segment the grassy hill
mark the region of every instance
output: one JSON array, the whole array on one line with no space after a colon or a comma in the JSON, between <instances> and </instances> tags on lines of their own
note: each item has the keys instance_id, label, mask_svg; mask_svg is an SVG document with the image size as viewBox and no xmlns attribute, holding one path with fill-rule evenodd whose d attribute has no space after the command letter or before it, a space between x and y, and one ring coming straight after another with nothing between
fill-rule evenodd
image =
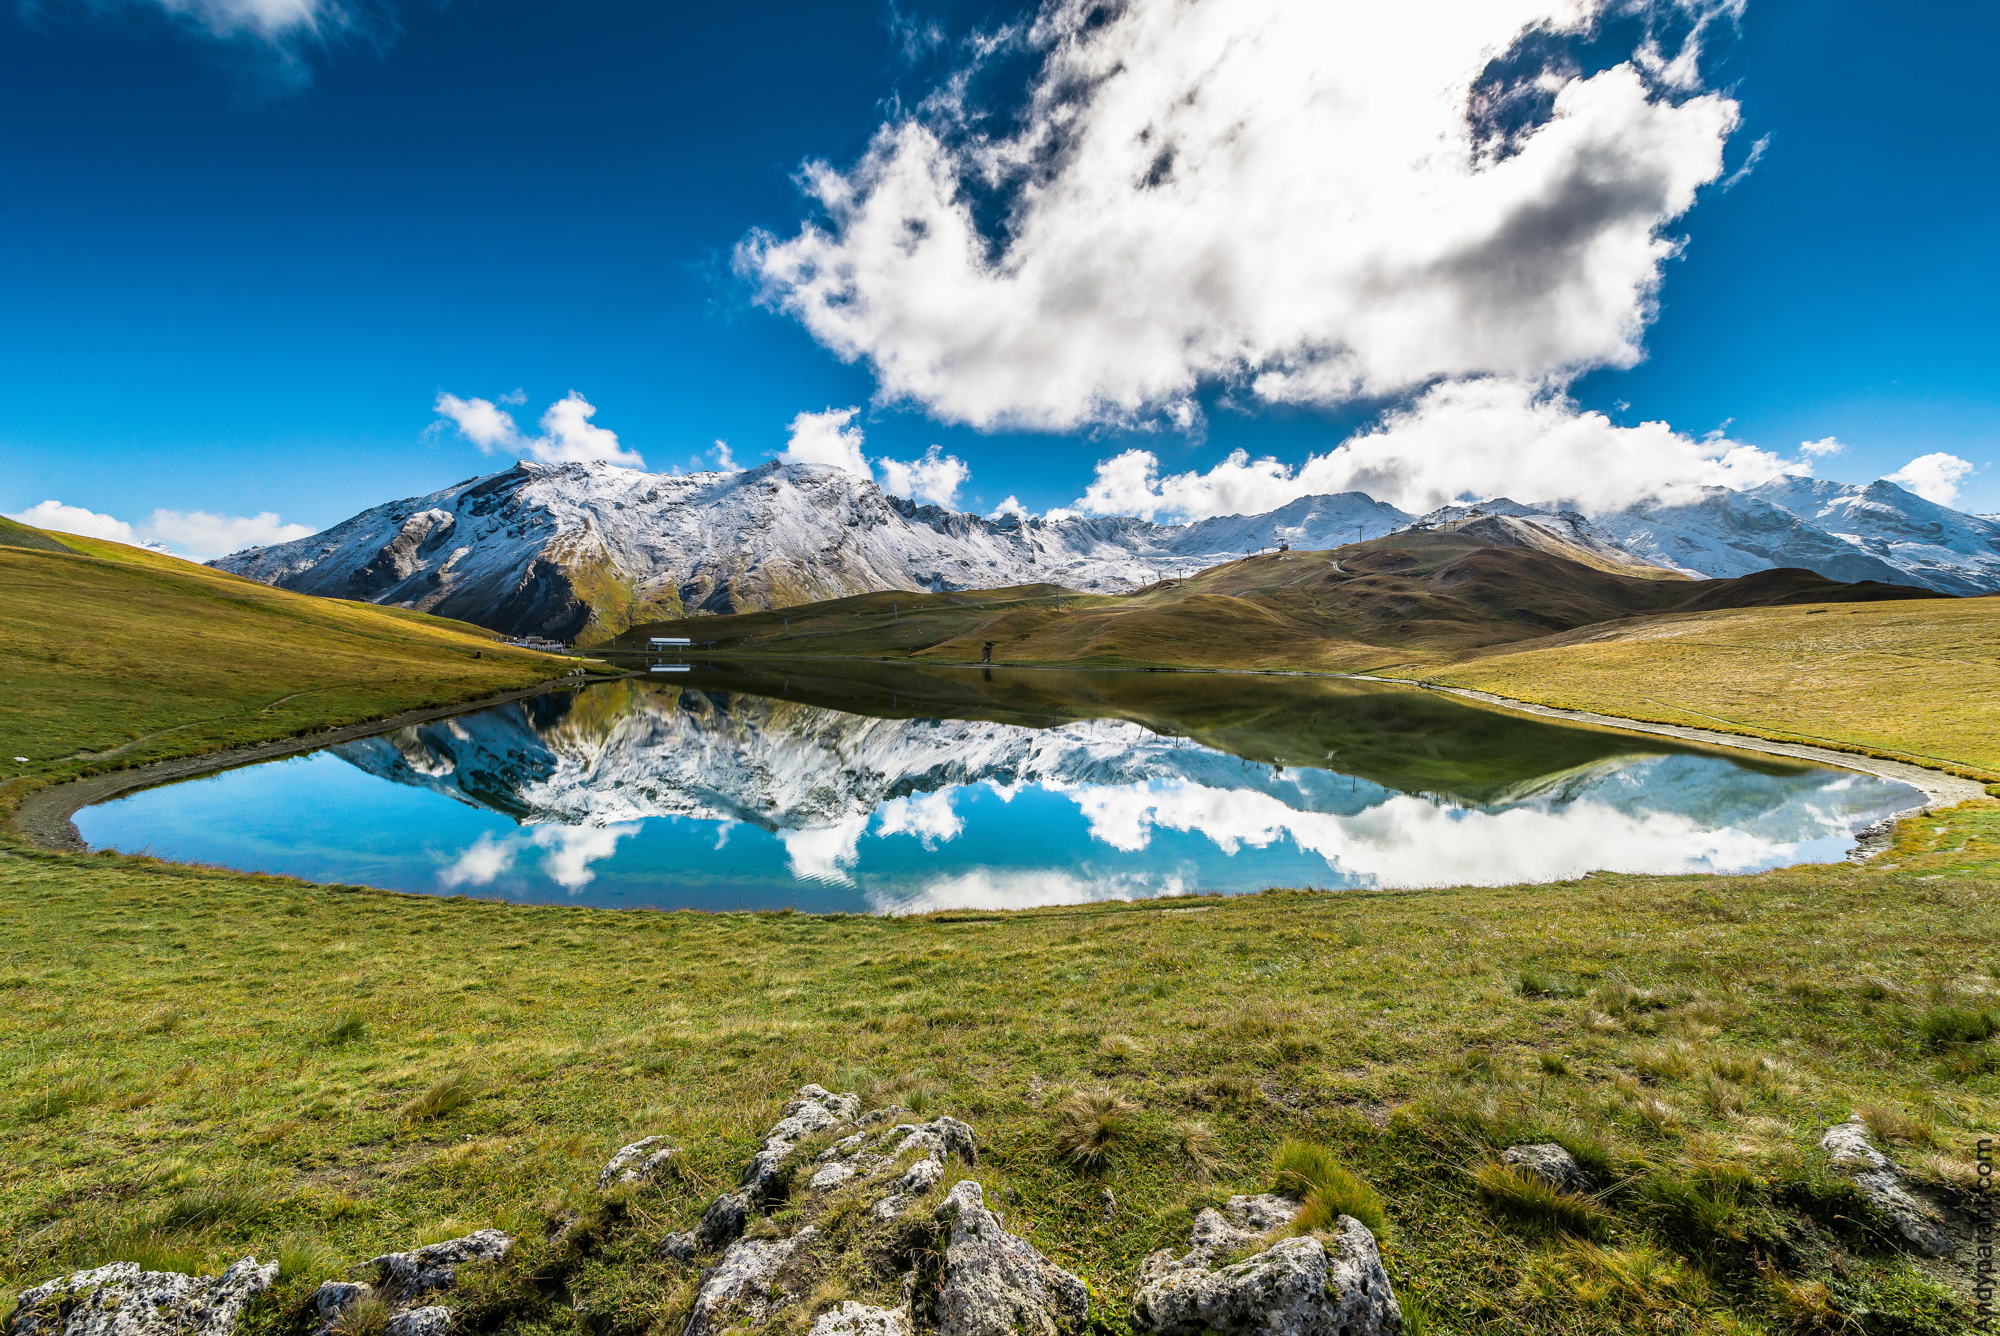
<instances>
[{"instance_id":1,"label":"grassy hill","mask_svg":"<svg viewBox=\"0 0 2000 1336\"><path fill-rule=\"evenodd\" d=\"M1824 745L1905 759L1989 778L2000 778L2000 597L1731 610L1645 618L1476 652L1445 661L1423 660L1382 670L1558 706Z\"/></svg>"},{"instance_id":2,"label":"grassy hill","mask_svg":"<svg viewBox=\"0 0 2000 1336\"><path fill-rule=\"evenodd\" d=\"M165 555L98 539L48 535L16 524L0 534L0 697L0 808L32 785L172 755L184 755L526 686L569 670L570 662L509 648L483 629L400 610L293 594Z\"/></svg>"},{"instance_id":3,"label":"grassy hill","mask_svg":"<svg viewBox=\"0 0 2000 1336\"><path fill-rule=\"evenodd\" d=\"M915 919L629 913L406 896L123 858L0 846L0 1296L61 1272L117 1259L192 1270L257 1252L285 1269L245 1336L304 1332L312 1287L374 1253L496 1225L522 1238L520 1258L478 1291L523 1336L673 1336L696 1277L657 1249L736 1173L788 1091L807 1079L973 1122L982 1141L977 1176L1012 1227L1091 1282L1112 1331L1144 1254L1185 1240L1192 1208L1269 1184L1273 1153L1290 1137L1323 1145L1382 1195L1389 1274L1428 1336L1856 1333L1860 1336L1950 1336L1970 1326L1964 1274L1912 1259L1813 1149L1820 1128L1857 1110L1926 1190L1970 1201L1974 1141L2000 1123L2000 1009L1993 1003L2000 804L1976 804L1905 825L1894 850L1868 866L1809 866L1738 878L1606 876L1549 886L1405 893L1279 894ZM494 653L483 633L377 607L313 601L80 538L73 554L0 548L5 700L6 750L41 778L338 722L532 679L547 661ZM1804 623L1731 659L1720 634L1689 651L1622 632L1641 625L1709 626L1729 613L1690 613L1589 632L1573 644L1437 655L1423 672L1508 672L1513 694L1689 692L1801 642L1833 673L1848 654L1903 672L1841 676L1841 690L1877 702L1876 745L1971 764L1991 750L1969 725L1988 717L1992 599L1790 609ZM1366 758L1370 733L1421 729L1423 720L1304 715L1277 679L1245 679L1237 700L1214 697L1198 736L1246 756L1327 740ZM1553 1138L1574 1150L1603 1185L1586 1207L1552 1211L1477 1178L1502 1145ZM685 1148L679 1176L606 1209L588 1189L609 1151L649 1132ZM1037 588L920 603L962 639L989 617L1058 615L1078 597ZM1745 727L1799 728L1828 695L1803 658L1777 677L1779 700L1737 702ZM828 644L907 634L896 596L814 611ZM968 676L917 663L888 708L969 709ZM1503 736L1494 753L1427 758L1432 783L1506 786ZM1104 713L1145 719L1148 694L1208 680L1137 674L1100 688ZM1056 715L1052 693L1027 682L977 707L1020 719ZM828 661L782 667L794 695L852 690ZM1081 1136L1103 1141L1103 1164L1086 1170L1064 1154ZM1936 696L1930 715L1903 709L1905 687Z\"/></svg>"},{"instance_id":4,"label":"grassy hill","mask_svg":"<svg viewBox=\"0 0 2000 1336\"><path fill-rule=\"evenodd\" d=\"M1689 580L1655 568L1616 568L1600 555L1563 546L1529 525L1490 518L1447 529L1405 532L1329 551L1264 553L1122 595L1085 595L1048 586L943 594L875 594L763 613L698 618L638 627L615 643L634 648L651 636L684 636L725 651L977 660L989 641L998 662L1094 665L1250 666L1345 670L1404 660L1413 652L1447 654L1530 640L1555 632L1669 611L1943 597L1892 585L1835 583L1804 571L1776 571L1730 580Z\"/></svg>"}]
</instances>

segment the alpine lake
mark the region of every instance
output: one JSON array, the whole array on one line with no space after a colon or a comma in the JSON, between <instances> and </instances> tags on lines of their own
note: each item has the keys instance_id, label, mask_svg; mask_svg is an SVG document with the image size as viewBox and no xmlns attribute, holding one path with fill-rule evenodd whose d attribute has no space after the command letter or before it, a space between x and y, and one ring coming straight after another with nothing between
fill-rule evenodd
<instances>
[{"instance_id":1,"label":"alpine lake","mask_svg":"<svg viewBox=\"0 0 2000 1336\"><path fill-rule=\"evenodd\" d=\"M1597 871L1735 873L1846 857L1857 829L1922 800L1912 787L1855 772L1490 710L1417 688L1312 677L934 667L803 661L649 663L643 676L557 691L304 754L138 792L78 813L77 826L90 846L341 884L532 902L627 908L889 913L1010 908L1272 888L1381 889L1555 881Z\"/></svg>"}]
</instances>

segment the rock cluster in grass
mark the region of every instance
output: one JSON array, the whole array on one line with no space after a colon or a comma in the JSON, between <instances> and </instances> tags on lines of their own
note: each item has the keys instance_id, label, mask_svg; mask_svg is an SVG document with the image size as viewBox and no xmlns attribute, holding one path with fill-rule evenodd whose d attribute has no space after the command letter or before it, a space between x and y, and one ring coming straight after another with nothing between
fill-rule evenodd
<instances>
[{"instance_id":1,"label":"rock cluster in grass","mask_svg":"<svg viewBox=\"0 0 2000 1336\"><path fill-rule=\"evenodd\" d=\"M1371 1232L1358 1220L1342 1215L1328 1237L1311 1234L1278 1237L1297 1215L1301 1202L1280 1195L1232 1196L1221 1211L1206 1208L1197 1215L1187 1254L1157 1251L1142 1264L1134 1314L1135 1328L1162 1336L1249 1336L1399 1336L1404 1322Z\"/></svg>"},{"instance_id":2,"label":"rock cluster in grass","mask_svg":"<svg viewBox=\"0 0 2000 1336\"><path fill-rule=\"evenodd\" d=\"M1873 1145L1866 1125L1858 1116L1829 1128L1819 1143L1833 1167L1850 1175L1859 1191L1891 1225L1905 1245L1928 1256L1941 1257L1951 1252L1951 1242L1937 1211L1907 1186L1900 1166Z\"/></svg>"},{"instance_id":3,"label":"rock cluster in grass","mask_svg":"<svg viewBox=\"0 0 2000 1336\"><path fill-rule=\"evenodd\" d=\"M1092 1324L1092 1298L1084 1282L1007 1228L978 1183L958 1172L978 1164L973 1129L951 1117L922 1118L896 1106L863 1111L860 1098L808 1084L786 1105L733 1188L717 1196L692 1225L648 1246L688 1268L693 1295L683 1336L809 1329L809 1336L1071 1336ZM1286 1196L1237 1196L1197 1216L1188 1253L1157 1252L1143 1265L1131 1327L1156 1336L1398 1336L1403 1323L1370 1230L1347 1215L1320 1232L1294 1233L1301 1203ZM123 1262L49 1283L23 1294L6 1336L230 1336L243 1307L276 1278L277 1267L247 1258L214 1278L149 1272ZM437 1336L485 1328L494 1314L462 1291L465 1267L504 1263L514 1246L508 1234L490 1230L374 1258L313 1292L298 1328L322 1336L365 1330L378 1336ZM653 1136L619 1149L596 1180L613 1218L625 1218L624 1198L658 1185L675 1172L678 1150Z\"/></svg>"},{"instance_id":4,"label":"rock cluster in grass","mask_svg":"<svg viewBox=\"0 0 2000 1336\"><path fill-rule=\"evenodd\" d=\"M178 1273L146 1271L132 1262L117 1262L44 1283L21 1294L8 1324L9 1336L227 1336L245 1306L276 1279L279 1267L247 1256L214 1277L194 1277Z\"/></svg>"},{"instance_id":5,"label":"rock cluster in grass","mask_svg":"<svg viewBox=\"0 0 2000 1336\"><path fill-rule=\"evenodd\" d=\"M381 1304L385 1311L380 1336L440 1336L453 1326L452 1309L441 1301L458 1284L460 1269L468 1264L499 1262L511 1251L513 1239L501 1231L488 1229L455 1239L376 1257L359 1268L370 1279L358 1281L329 1281L319 1287L312 1300L317 1336L330 1336L342 1326L343 1318L361 1304Z\"/></svg>"}]
</instances>

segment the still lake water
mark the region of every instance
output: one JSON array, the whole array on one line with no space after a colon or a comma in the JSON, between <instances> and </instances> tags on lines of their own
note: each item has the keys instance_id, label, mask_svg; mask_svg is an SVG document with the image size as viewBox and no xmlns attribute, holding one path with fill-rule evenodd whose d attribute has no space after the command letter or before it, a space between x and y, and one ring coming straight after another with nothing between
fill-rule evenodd
<instances>
[{"instance_id":1,"label":"still lake water","mask_svg":"<svg viewBox=\"0 0 2000 1336\"><path fill-rule=\"evenodd\" d=\"M1871 776L1502 714L1411 688L1312 679L797 664L793 666L701 666L559 693L139 793L77 814L91 846L332 882L533 902L625 907L889 912L1040 905L1269 887L1390 888L1553 880L1593 871L1734 872L1844 857L1856 828L1920 801L1915 789Z\"/></svg>"}]
</instances>

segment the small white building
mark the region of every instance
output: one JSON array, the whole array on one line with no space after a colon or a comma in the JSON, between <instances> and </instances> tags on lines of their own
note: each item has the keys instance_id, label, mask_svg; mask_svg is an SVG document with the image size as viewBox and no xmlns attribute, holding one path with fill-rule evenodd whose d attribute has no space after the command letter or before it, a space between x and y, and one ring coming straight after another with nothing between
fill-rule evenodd
<instances>
[{"instance_id":1,"label":"small white building","mask_svg":"<svg viewBox=\"0 0 2000 1336\"><path fill-rule=\"evenodd\" d=\"M693 642L688 638L655 636L648 639L649 647L653 649L680 648L691 647Z\"/></svg>"}]
</instances>

